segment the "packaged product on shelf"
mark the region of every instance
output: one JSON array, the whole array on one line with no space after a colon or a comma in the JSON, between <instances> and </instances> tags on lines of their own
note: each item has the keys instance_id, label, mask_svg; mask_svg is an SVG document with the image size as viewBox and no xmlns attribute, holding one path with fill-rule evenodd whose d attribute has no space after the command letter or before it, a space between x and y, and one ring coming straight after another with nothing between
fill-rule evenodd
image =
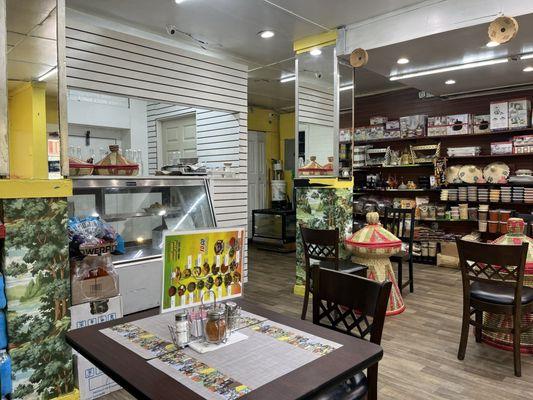
<instances>
[{"instance_id":1,"label":"packaged product on shelf","mask_svg":"<svg viewBox=\"0 0 533 400\"><path fill-rule=\"evenodd\" d=\"M72 274L71 280L72 304L75 305L101 299L105 299L119 295L119 288L118 275L113 265L110 254L107 253L102 255L88 255L80 262L74 261L75 267Z\"/></svg>"},{"instance_id":2,"label":"packaged product on shelf","mask_svg":"<svg viewBox=\"0 0 533 400\"><path fill-rule=\"evenodd\" d=\"M434 116L432 117L428 117L428 123L427 136L443 136L447 134L447 130L448 116Z\"/></svg>"},{"instance_id":3,"label":"packaged product on shelf","mask_svg":"<svg viewBox=\"0 0 533 400\"><path fill-rule=\"evenodd\" d=\"M530 100L526 99L514 99L508 101L508 121L509 129L518 129L530 127L531 104Z\"/></svg>"},{"instance_id":4,"label":"packaged product on shelf","mask_svg":"<svg viewBox=\"0 0 533 400\"><path fill-rule=\"evenodd\" d=\"M367 127L367 139L368 141L375 140L380 140L384 138L384 134L385 130L384 125L373 125L375 126L371 126Z\"/></svg>"},{"instance_id":5,"label":"packaged product on shelf","mask_svg":"<svg viewBox=\"0 0 533 400\"><path fill-rule=\"evenodd\" d=\"M366 151L367 147L368 146L354 146L353 155L353 167L361 167L365 166Z\"/></svg>"},{"instance_id":6,"label":"packaged product on shelf","mask_svg":"<svg viewBox=\"0 0 533 400\"><path fill-rule=\"evenodd\" d=\"M509 102L506 101L502 102L491 102L490 107L490 127L491 131L502 130L509 130L509 122L508 118L509 114L508 103Z\"/></svg>"},{"instance_id":7,"label":"packaged product on shelf","mask_svg":"<svg viewBox=\"0 0 533 400\"><path fill-rule=\"evenodd\" d=\"M399 138L401 137L400 126L400 121L398 120L390 120L385 123L385 127L384 138Z\"/></svg>"},{"instance_id":8,"label":"packaged product on shelf","mask_svg":"<svg viewBox=\"0 0 533 400\"><path fill-rule=\"evenodd\" d=\"M514 153L519 154L529 153L533 153L533 135L524 135L520 136L515 136L513 139Z\"/></svg>"},{"instance_id":9,"label":"packaged product on shelf","mask_svg":"<svg viewBox=\"0 0 533 400\"><path fill-rule=\"evenodd\" d=\"M469 134L473 132L472 119L472 114L457 114L453 115L447 115L447 130L446 135L456 135Z\"/></svg>"},{"instance_id":10,"label":"packaged product on shelf","mask_svg":"<svg viewBox=\"0 0 533 400\"><path fill-rule=\"evenodd\" d=\"M339 140L342 142L350 142L352 138L351 130L349 129L341 129L339 132Z\"/></svg>"},{"instance_id":11,"label":"packaged product on shelf","mask_svg":"<svg viewBox=\"0 0 533 400\"><path fill-rule=\"evenodd\" d=\"M356 127L354 133L354 141L363 141L367 140L367 127Z\"/></svg>"},{"instance_id":12,"label":"packaged product on shelf","mask_svg":"<svg viewBox=\"0 0 533 400\"><path fill-rule=\"evenodd\" d=\"M382 125L387 123L388 119L386 116L372 116L374 117L370 117L370 125Z\"/></svg>"},{"instance_id":13,"label":"packaged product on shelf","mask_svg":"<svg viewBox=\"0 0 533 400\"><path fill-rule=\"evenodd\" d=\"M475 115L474 118L474 125L473 129L475 135L476 134L490 133L490 115Z\"/></svg>"},{"instance_id":14,"label":"packaged product on shelf","mask_svg":"<svg viewBox=\"0 0 533 400\"><path fill-rule=\"evenodd\" d=\"M491 155L513 154L513 142L509 141L505 141L507 142L492 142L491 145Z\"/></svg>"},{"instance_id":15,"label":"packaged product on shelf","mask_svg":"<svg viewBox=\"0 0 533 400\"><path fill-rule=\"evenodd\" d=\"M417 137L426 136L427 115L413 115L411 116L400 117L400 128L402 137Z\"/></svg>"}]
</instances>

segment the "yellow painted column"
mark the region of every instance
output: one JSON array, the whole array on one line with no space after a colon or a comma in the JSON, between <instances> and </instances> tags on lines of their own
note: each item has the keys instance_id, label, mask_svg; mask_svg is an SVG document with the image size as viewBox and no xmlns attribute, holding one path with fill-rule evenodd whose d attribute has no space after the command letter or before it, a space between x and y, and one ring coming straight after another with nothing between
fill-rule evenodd
<instances>
[{"instance_id":1,"label":"yellow painted column","mask_svg":"<svg viewBox=\"0 0 533 400\"><path fill-rule=\"evenodd\" d=\"M48 165L46 121L45 83L26 83L19 89L10 94L8 102L8 108L9 130L8 135L9 145L10 179L48 179Z\"/></svg>"}]
</instances>

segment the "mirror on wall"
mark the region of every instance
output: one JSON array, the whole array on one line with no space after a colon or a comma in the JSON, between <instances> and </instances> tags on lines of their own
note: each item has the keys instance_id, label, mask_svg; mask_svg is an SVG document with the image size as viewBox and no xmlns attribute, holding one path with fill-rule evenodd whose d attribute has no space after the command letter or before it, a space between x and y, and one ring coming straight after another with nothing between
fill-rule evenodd
<instances>
[{"instance_id":1,"label":"mirror on wall","mask_svg":"<svg viewBox=\"0 0 533 400\"><path fill-rule=\"evenodd\" d=\"M237 115L229 112L201 109L188 106L71 88L68 92L69 156L84 161L100 162L110 151L109 146L116 145L120 148L122 155L132 162L139 164L139 176L153 175L165 168L182 164L196 164L203 165L210 170L222 170L230 164L233 171L237 171L239 159L239 124Z\"/></svg>"},{"instance_id":2,"label":"mirror on wall","mask_svg":"<svg viewBox=\"0 0 533 400\"><path fill-rule=\"evenodd\" d=\"M337 68L337 64L335 52L335 46L326 46L314 51L299 54L296 59L297 75L296 83L297 117L297 156L298 176L320 175L335 176L336 172L338 148L336 150L338 123L338 118L336 110L338 106L335 99L335 91Z\"/></svg>"},{"instance_id":3,"label":"mirror on wall","mask_svg":"<svg viewBox=\"0 0 533 400\"><path fill-rule=\"evenodd\" d=\"M9 154L23 153L28 144L27 138L38 138L39 145L48 144L47 155L34 153L35 163L43 163L43 171L48 164L48 178L60 178L60 155L58 111L57 44L57 7L56 0L6 0L6 24L7 34L6 38L9 136Z\"/></svg>"}]
</instances>

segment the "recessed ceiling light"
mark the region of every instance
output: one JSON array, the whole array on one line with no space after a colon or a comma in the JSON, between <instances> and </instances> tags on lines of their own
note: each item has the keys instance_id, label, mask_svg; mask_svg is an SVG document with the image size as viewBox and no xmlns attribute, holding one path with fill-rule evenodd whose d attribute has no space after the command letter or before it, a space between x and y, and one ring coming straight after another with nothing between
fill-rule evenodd
<instances>
[{"instance_id":1,"label":"recessed ceiling light","mask_svg":"<svg viewBox=\"0 0 533 400\"><path fill-rule=\"evenodd\" d=\"M439 68L421 71L412 73L391 76L388 78L392 81L417 77L459 70L468 69L497 64L506 63L510 60L507 58L499 58L501 59L496 59L474 62Z\"/></svg>"},{"instance_id":2,"label":"recessed ceiling light","mask_svg":"<svg viewBox=\"0 0 533 400\"><path fill-rule=\"evenodd\" d=\"M529 66L525 68L524 67L523 72L532 72L533 70L533 66Z\"/></svg>"},{"instance_id":3,"label":"recessed ceiling light","mask_svg":"<svg viewBox=\"0 0 533 400\"><path fill-rule=\"evenodd\" d=\"M399 58L397 61L398 64L405 64L409 63L410 60L408 58L402 57L403 58Z\"/></svg>"},{"instance_id":4,"label":"recessed ceiling light","mask_svg":"<svg viewBox=\"0 0 533 400\"><path fill-rule=\"evenodd\" d=\"M452 79L449 79L445 81L445 84L450 85L455 84L456 82L456 81Z\"/></svg>"},{"instance_id":5,"label":"recessed ceiling light","mask_svg":"<svg viewBox=\"0 0 533 400\"><path fill-rule=\"evenodd\" d=\"M295 80L295 76L294 75L290 75L288 76L283 77L280 79L280 83L285 83L290 82Z\"/></svg>"},{"instance_id":6,"label":"recessed ceiling light","mask_svg":"<svg viewBox=\"0 0 533 400\"><path fill-rule=\"evenodd\" d=\"M265 30L258 33L258 34L260 37L265 39L272 38L275 34L274 32L269 30Z\"/></svg>"},{"instance_id":7,"label":"recessed ceiling light","mask_svg":"<svg viewBox=\"0 0 533 400\"><path fill-rule=\"evenodd\" d=\"M500 43L493 41L489 41L486 45L486 47L490 47L488 48L499 46L500 44Z\"/></svg>"},{"instance_id":8,"label":"recessed ceiling light","mask_svg":"<svg viewBox=\"0 0 533 400\"><path fill-rule=\"evenodd\" d=\"M533 53L529 53L531 54L527 54L520 56L521 61L522 60L529 59L532 59L533 57Z\"/></svg>"},{"instance_id":9,"label":"recessed ceiling light","mask_svg":"<svg viewBox=\"0 0 533 400\"><path fill-rule=\"evenodd\" d=\"M313 56L318 56L322 54L320 53L322 53L320 49L316 48L310 51L310 54Z\"/></svg>"},{"instance_id":10,"label":"recessed ceiling light","mask_svg":"<svg viewBox=\"0 0 533 400\"><path fill-rule=\"evenodd\" d=\"M185 1L187 0L174 0L175 4L180 4L184 2Z\"/></svg>"}]
</instances>

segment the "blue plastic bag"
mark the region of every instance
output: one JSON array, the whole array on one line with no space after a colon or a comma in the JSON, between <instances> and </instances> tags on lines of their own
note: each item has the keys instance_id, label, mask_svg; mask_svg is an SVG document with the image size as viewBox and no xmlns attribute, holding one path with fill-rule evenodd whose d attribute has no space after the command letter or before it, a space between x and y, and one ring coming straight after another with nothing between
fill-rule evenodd
<instances>
[{"instance_id":1,"label":"blue plastic bag","mask_svg":"<svg viewBox=\"0 0 533 400\"><path fill-rule=\"evenodd\" d=\"M7 347L7 334L6 317L4 311L0 311L0 349L6 349Z\"/></svg>"},{"instance_id":2,"label":"blue plastic bag","mask_svg":"<svg viewBox=\"0 0 533 400\"><path fill-rule=\"evenodd\" d=\"M6 307L7 301L5 296L5 292L4 288L5 288L4 280L4 276L0 274L0 309L4 309Z\"/></svg>"},{"instance_id":3,"label":"blue plastic bag","mask_svg":"<svg viewBox=\"0 0 533 400\"><path fill-rule=\"evenodd\" d=\"M2 397L6 396L12 392L12 388L11 365L11 360L9 356L6 351L0 351L0 391Z\"/></svg>"}]
</instances>

